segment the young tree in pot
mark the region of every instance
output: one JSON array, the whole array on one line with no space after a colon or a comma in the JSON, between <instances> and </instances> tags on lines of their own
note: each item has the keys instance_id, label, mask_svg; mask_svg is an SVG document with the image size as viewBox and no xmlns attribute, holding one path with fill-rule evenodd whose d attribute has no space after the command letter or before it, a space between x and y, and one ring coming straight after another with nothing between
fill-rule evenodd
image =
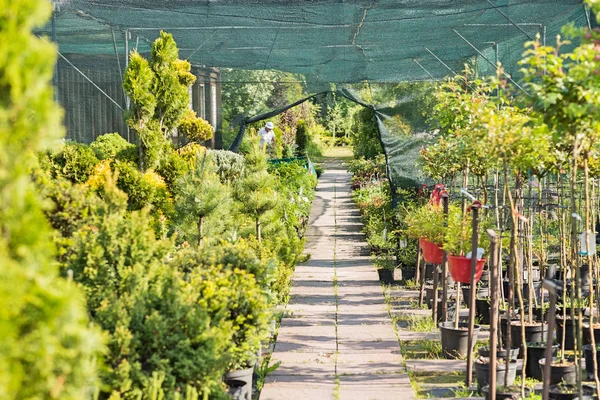
<instances>
[{"instance_id":1,"label":"young tree in pot","mask_svg":"<svg viewBox=\"0 0 600 400\"><path fill-rule=\"evenodd\" d=\"M563 42L558 36L556 48L548 46L540 46L539 36L526 53L526 58L522 61L524 76L531 95L527 100L535 109L537 118L555 132L554 140L557 147L564 149L570 153L570 169L571 243L570 262L575 268L576 297L581 299L580 274L579 267L581 263L578 245L578 230L576 188L579 166L583 164L585 179L585 204L584 243L588 244L591 230L589 192L589 160L591 151L598 138L598 124L600 120L600 78L598 74L600 62L597 58L597 54L600 35L595 31L571 28L569 33L581 38L581 44L570 53L559 54ZM579 328L576 352L577 362L580 367L582 317L580 313L577 323ZM588 1L595 13L600 12L600 5L595 1ZM600 381L596 378L596 386L600 391ZM595 371L598 366L594 359ZM541 83L538 76L543 76Z\"/></svg>"},{"instance_id":2,"label":"young tree in pot","mask_svg":"<svg viewBox=\"0 0 600 400\"><path fill-rule=\"evenodd\" d=\"M407 227L404 233L410 238L421 240L425 240L435 247L440 246L445 235L445 228L444 215L441 207L431 203L423 205L412 205L405 209L405 222ZM441 264L440 254L434 250L430 250L429 258L425 256L425 261ZM424 247L422 244L421 247L425 253ZM452 206L453 212L456 207ZM439 253L442 253L440 248Z\"/></svg>"},{"instance_id":3,"label":"young tree in pot","mask_svg":"<svg viewBox=\"0 0 600 400\"><path fill-rule=\"evenodd\" d=\"M527 358L524 306L521 281L522 269L518 255L519 251L519 235L520 227L527 223L528 219L523 216L523 211L520 207L521 187L523 180L523 171L541 171L545 169L549 161L550 147L550 140L548 131L542 128L531 128L528 124L530 119L524 111L512 105L503 95L505 87L503 81L503 71L499 67L497 80L493 83L498 93L499 108L495 110L487 108L483 109L477 117L479 124L475 135L480 138L476 142L479 149L500 162L503 170L505 192L509 201L511 218L511 231L509 277L511 281L509 291L509 313L512 306L512 288L516 287L520 307L521 341L524 357ZM509 175L513 177L515 182L515 190L514 194L507 188L510 183ZM531 311L528 320L529 325L534 324ZM511 333L509 328L507 334L509 344ZM523 377L522 392L524 391L524 375ZM514 281L516 275L516 286Z\"/></svg>"}]
</instances>

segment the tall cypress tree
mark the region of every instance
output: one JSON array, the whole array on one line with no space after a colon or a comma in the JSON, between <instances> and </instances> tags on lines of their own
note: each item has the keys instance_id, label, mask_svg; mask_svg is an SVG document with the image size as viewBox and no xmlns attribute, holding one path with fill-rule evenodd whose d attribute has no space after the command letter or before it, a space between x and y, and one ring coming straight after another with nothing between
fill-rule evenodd
<instances>
[{"instance_id":1,"label":"tall cypress tree","mask_svg":"<svg viewBox=\"0 0 600 400\"><path fill-rule=\"evenodd\" d=\"M77 399L86 398L85 387L95 384L94 356L101 347L99 331L89 327L83 297L75 285L59 277L54 255L49 226L43 215L38 196L28 174L36 162L35 153L61 138L63 131L60 126L62 113L53 99L53 91L50 83L56 58L56 47L47 41L33 35L31 30L47 21L51 12L51 2L40 0L0 0L0 114L0 304L0 399L46 398Z\"/></svg>"}]
</instances>

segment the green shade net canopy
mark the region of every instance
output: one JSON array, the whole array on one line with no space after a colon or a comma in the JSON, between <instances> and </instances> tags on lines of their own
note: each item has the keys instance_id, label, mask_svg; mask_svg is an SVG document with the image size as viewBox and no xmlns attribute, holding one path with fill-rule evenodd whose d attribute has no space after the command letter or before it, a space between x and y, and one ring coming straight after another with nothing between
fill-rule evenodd
<instances>
[{"instance_id":1,"label":"green shade net canopy","mask_svg":"<svg viewBox=\"0 0 600 400\"><path fill-rule=\"evenodd\" d=\"M368 103L350 85L367 81L375 92L400 82L438 80L461 71L468 62L483 74L494 74L496 61L501 61L507 73L518 81L518 62L524 50L524 43L539 34L542 40L552 44L563 25L590 26L593 22L581 0L294 0L169 0L55 0L54 20L41 33L56 40L63 58L78 66L90 63L124 69L126 51L134 49L146 54L161 29L172 33L180 49L180 57L198 66L260 70L280 70L304 75L308 89L312 93L327 91L334 82L342 95L373 109L388 162L390 178L400 185L415 183L420 179L415 162L419 148L428 138L409 116L416 113L406 109L412 99L396 98L378 104L376 93ZM264 114L245 117L257 121L279 110L265 110ZM406 126L411 127L412 135L406 135Z\"/></svg>"}]
</instances>

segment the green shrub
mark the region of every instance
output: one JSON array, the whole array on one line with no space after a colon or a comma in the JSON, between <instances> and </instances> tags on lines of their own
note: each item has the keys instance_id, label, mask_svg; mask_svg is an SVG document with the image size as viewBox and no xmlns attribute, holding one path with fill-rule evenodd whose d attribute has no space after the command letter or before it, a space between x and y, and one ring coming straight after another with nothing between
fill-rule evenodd
<instances>
[{"instance_id":1,"label":"green shrub","mask_svg":"<svg viewBox=\"0 0 600 400\"><path fill-rule=\"evenodd\" d=\"M202 249L199 254L199 260L204 265L218 265L233 271L237 269L245 271L254 276L257 282L263 289L266 295L268 296L274 277L275 267L273 259L264 260L257 257L256 251L245 239L239 239L235 242L220 241L217 245L209 246Z\"/></svg>"},{"instance_id":2,"label":"green shrub","mask_svg":"<svg viewBox=\"0 0 600 400\"><path fill-rule=\"evenodd\" d=\"M277 206L279 198L275 190L276 184L273 176L268 173L266 156L257 143L252 147L252 151L245 156L245 164L246 176L238 182L235 187L234 194L242 213L246 215L254 221L255 227L255 237L261 242L261 224L268 222L268 217L267 213Z\"/></svg>"},{"instance_id":3,"label":"green shrub","mask_svg":"<svg viewBox=\"0 0 600 400\"><path fill-rule=\"evenodd\" d=\"M188 171L189 167L184 157L181 156L178 152L168 149L165 153L165 157L161 161L155 171L162 176L168 188L172 191L176 181L184 175Z\"/></svg>"},{"instance_id":4,"label":"green shrub","mask_svg":"<svg viewBox=\"0 0 600 400\"><path fill-rule=\"evenodd\" d=\"M127 162L115 161L113 164L114 170L119 172L118 173L117 187L127 194L129 203L129 210L139 210L152 204L154 193L153 187L150 183L143 179L143 174L133 165Z\"/></svg>"},{"instance_id":5,"label":"green shrub","mask_svg":"<svg viewBox=\"0 0 600 400\"><path fill-rule=\"evenodd\" d=\"M100 390L106 396L138 398L152 382L156 373L165 374L161 385L167 399L173 399L177 391L185 392L188 385L203 393L209 390L219 390L219 382L229 360L227 353L233 326L226 318L228 311L222 297L231 296L228 282L220 284L214 274L204 282L204 289L196 279L185 279L176 262L179 258L169 263L167 257L173 246L169 241L157 240L153 231L149 228L150 220L146 212L127 213L125 195L114 188L109 180L105 191L106 203L97 207L90 222L75 233L73 246L69 249L63 269L73 269L75 278L85 290L89 312L95 322L110 334L104 369L101 376L104 384ZM209 285L218 285L228 293L213 302L214 295L207 290Z\"/></svg>"},{"instance_id":6,"label":"green shrub","mask_svg":"<svg viewBox=\"0 0 600 400\"><path fill-rule=\"evenodd\" d=\"M296 127L296 144L297 148L296 150L298 155L305 155L307 150L307 146L310 139L305 120L298 120Z\"/></svg>"},{"instance_id":7,"label":"green shrub","mask_svg":"<svg viewBox=\"0 0 600 400\"><path fill-rule=\"evenodd\" d=\"M31 168L35 165L37 152L45 151L48 144L57 142L62 135L60 107L54 102L51 80L56 60L56 47L48 41L32 34L31 30L47 23L52 11L50 2L37 0L0 0L0 88L0 248L0 371L0 398L5 399L53 399L76 400L88 398L87 386L94 385L96 380L96 359L103 348L101 336L97 328L90 326L81 291L72 283L59 277L52 244L50 227L45 219L38 195L30 178ZM70 178L81 178L71 174Z\"/></svg>"},{"instance_id":8,"label":"green shrub","mask_svg":"<svg viewBox=\"0 0 600 400\"><path fill-rule=\"evenodd\" d=\"M223 150L210 150L209 153L211 156L212 161L220 178L222 183L231 183L241 178L244 170L244 157L234 152Z\"/></svg>"},{"instance_id":9,"label":"green shrub","mask_svg":"<svg viewBox=\"0 0 600 400\"><path fill-rule=\"evenodd\" d=\"M79 143L67 143L57 152L53 154L52 158L53 166L53 171L56 176L63 177L75 183L82 183L86 181L94 171L94 167L99 163L94 151L90 146Z\"/></svg>"},{"instance_id":10,"label":"green shrub","mask_svg":"<svg viewBox=\"0 0 600 400\"><path fill-rule=\"evenodd\" d=\"M354 115L354 123L352 131L351 139L354 152L355 158L359 158L363 157L369 159L373 158L379 154L384 153L379 139L379 133L373 112L374 111L368 108L364 108Z\"/></svg>"},{"instance_id":11,"label":"green shrub","mask_svg":"<svg viewBox=\"0 0 600 400\"><path fill-rule=\"evenodd\" d=\"M216 228L221 230L225 228L221 216L229 210L229 188L222 184L214 169L209 156L206 152L202 158L197 158L197 165L177 181L175 188L175 201L176 223L183 240L193 243L200 247L207 233L215 235L216 231L210 232L207 228L207 224L214 222L210 226L213 230Z\"/></svg>"},{"instance_id":12,"label":"green shrub","mask_svg":"<svg viewBox=\"0 0 600 400\"><path fill-rule=\"evenodd\" d=\"M138 151L137 146L128 142L118 133L107 133L97 137L95 141L90 144L90 148L95 152L96 157L100 160L104 160L108 158L115 158L121 160L137 163L138 155Z\"/></svg>"},{"instance_id":13,"label":"green shrub","mask_svg":"<svg viewBox=\"0 0 600 400\"><path fill-rule=\"evenodd\" d=\"M213 135L213 129L209 122L197 116L195 111L188 109L181 120L178 129L178 133L186 136L190 141L201 142L210 139Z\"/></svg>"},{"instance_id":14,"label":"green shrub","mask_svg":"<svg viewBox=\"0 0 600 400\"><path fill-rule=\"evenodd\" d=\"M386 160L384 154L380 154L371 159L366 159L363 157L351 160L348 164L348 171L353 174L352 181L355 188L370 183L374 180L386 179Z\"/></svg>"},{"instance_id":15,"label":"green shrub","mask_svg":"<svg viewBox=\"0 0 600 400\"><path fill-rule=\"evenodd\" d=\"M261 347L261 341L266 338L268 322L271 318L269 296L256 281L256 277L249 272L238 267L248 260L256 265L256 260L244 246L238 247L232 245L222 251L217 248L214 252L196 253L188 250L186 259L184 263L178 263L178 268L189 271L189 284L197 289L202 296L197 300L199 305L209 310L213 318L213 323L217 323L226 333L233 334L230 338L224 335L220 339L227 347L226 352L229 359L229 369L239 369L253 366L257 358L257 354Z\"/></svg>"}]
</instances>

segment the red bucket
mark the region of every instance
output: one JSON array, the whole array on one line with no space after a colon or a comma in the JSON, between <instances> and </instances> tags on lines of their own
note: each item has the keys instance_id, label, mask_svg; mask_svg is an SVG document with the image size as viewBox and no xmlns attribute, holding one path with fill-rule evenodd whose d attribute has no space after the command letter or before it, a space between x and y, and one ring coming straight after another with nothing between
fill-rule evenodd
<instances>
[{"instance_id":1,"label":"red bucket","mask_svg":"<svg viewBox=\"0 0 600 400\"><path fill-rule=\"evenodd\" d=\"M443 250L436 244L431 242L424 238L420 238L420 245L423 255L425 262L436 264L442 264L443 254Z\"/></svg>"},{"instance_id":2,"label":"red bucket","mask_svg":"<svg viewBox=\"0 0 600 400\"><path fill-rule=\"evenodd\" d=\"M466 257L449 255L448 257L450 274L453 280L457 282L470 284L471 264L471 259ZM478 282L481 277L486 259L478 259L476 263L476 282Z\"/></svg>"}]
</instances>

